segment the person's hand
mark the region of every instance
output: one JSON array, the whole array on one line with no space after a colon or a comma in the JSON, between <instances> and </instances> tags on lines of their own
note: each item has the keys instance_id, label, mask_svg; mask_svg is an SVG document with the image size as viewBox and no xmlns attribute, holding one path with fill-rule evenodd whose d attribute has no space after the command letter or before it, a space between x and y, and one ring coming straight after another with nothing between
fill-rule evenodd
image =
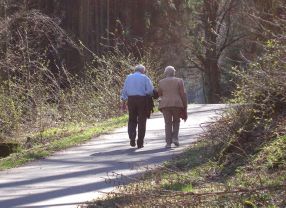
<instances>
[{"instance_id":1,"label":"person's hand","mask_svg":"<svg viewBox=\"0 0 286 208\"><path fill-rule=\"evenodd\" d=\"M184 122L185 121L186 122L188 118L188 115L186 111L185 116Z\"/></svg>"},{"instance_id":2,"label":"person's hand","mask_svg":"<svg viewBox=\"0 0 286 208\"><path fill-rule=\"evenodd\" d=\"M121 105L121 109L123 112L127 112L128 109L126 101L122 101Z\"/></svg>"},{"instance_id":3,"label":"person's hand","mask_svg":"<svg viewBox=\"0 0 286 208\"><path fill-rule=\"evenodd\" d=\"M188 118L187 107L185 107L184 110L184 116L183 121L184 119L185 123Z\"/></svg>"}]
</instances>

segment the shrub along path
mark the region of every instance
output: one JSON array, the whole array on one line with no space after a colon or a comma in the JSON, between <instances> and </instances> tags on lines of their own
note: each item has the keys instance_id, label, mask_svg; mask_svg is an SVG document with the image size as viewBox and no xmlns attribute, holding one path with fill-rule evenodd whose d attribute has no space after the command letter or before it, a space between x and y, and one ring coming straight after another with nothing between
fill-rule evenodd
<instances>
[{"instance_id":1,"label":"shrub along path","mask_svg":"<svg viewBox=\"0 0 286 208\"><path fill-rule=\"evenodd\" d=\"M161 113L153 114L151 119L147 120L147 129L145 143L145 148L139 149L130 147L126 127L118 129L109 134L103 135L94 139L82 145L59 152L48 158L32 162L25 166L0 172L0 207L10 208L11 207L27 207L31 208L42 207L74 207L99 196L104 192L111 191L115 185L119 183L128 182L129 178L137 176L148 168L151 168L173 158L180 153L193 142L195 141L199 134L203 132L203 127L205 123L209 122L221 112L227 105L189 105L188 111L189 115L187 122L181 122L180 135L180 148L165 149L164 132L164 122Z\"/></svg>"}]
</instances>

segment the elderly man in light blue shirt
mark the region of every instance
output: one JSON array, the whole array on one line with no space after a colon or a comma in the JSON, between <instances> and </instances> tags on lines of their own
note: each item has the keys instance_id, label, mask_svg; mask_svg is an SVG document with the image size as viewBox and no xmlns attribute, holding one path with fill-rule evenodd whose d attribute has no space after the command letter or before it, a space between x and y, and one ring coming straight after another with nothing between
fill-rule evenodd
<instances>
[{"instance_id":1,"label":"elderly man in light blue shirt","mask_svg":"<svg viewBox=\"0 0 286 208\"><path fill-rule=\"evenodd\" d=\"M152 82L149 77L145 75L146 70L143 65L137 65L133 74L128 75L125 81L123 89L122 88L121 99L125 102L127 99L129 115L128 124L128 133L130 141L130 145L135 148L136 144L136 133L137 135L136 129L138 124L138 132L137 147L142 148L144 143L144 139L146 130L147 110L147 96L153 94L154 88Z\"/></svg>"}]
</instances>

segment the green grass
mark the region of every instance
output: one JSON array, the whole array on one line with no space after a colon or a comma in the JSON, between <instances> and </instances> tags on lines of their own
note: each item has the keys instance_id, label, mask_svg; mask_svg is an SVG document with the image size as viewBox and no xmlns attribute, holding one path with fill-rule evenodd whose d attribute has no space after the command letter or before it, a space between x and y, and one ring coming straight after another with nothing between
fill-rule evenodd
<instances>
[{"instance_id":1,"label":"green grass","mask_svg":"<svg viewBox=\"0 0 286 208\"><path fill-rule=\"evenodd\" d=\"M61 127L57 127L46 129L43 131L35 134L33 137L38 138L47 138L51 139L55 138L62 137L73 134L81 132L84 129L82 128L86 128L86 125L83 123L76 123L72 124L69 124Z\"/></svg>"},{"instance_id":2,"label":"green grass","mask_svg":"<svg viewBox=\"0 0 286 208\"><path fill-rule=\"evenodd\" d=\"M189 192L193 191L193 188L191 184L185 184L181 182L180 183L179 181L174 183L168 184L164 184L162 187L163 189L176 191Z\"/></svg>"},{"instance_id":3,"label":"green grass","mask_svg":"<svg viewBox=\"0 0 286 208\"><path fill-rule=\"evenodd\" d=\"M249 163L245 166L238 168L236 172L236 176L229 181L234 184L234 186L238 184L246 186L260 186L258 185L271 186L279 185L283 184L283 181L286 181L286 135L274 139L264 145L259 152L252 157Z\"/></svg>"},{"instance_id":4,"label":"green grass","mask_svg":"<svg viewBox=\"0 0 286 208\"><path fill-rule=\"evenodd\" d=\"M256 163L263 162L261 161L266 160L266 166L269 168L274 168L280 165L285 165L285 163L286 157L285 159L286 153L285 154L286 146L286 136L282 136L271 142L269 145L265 146L261 152L261 153L256 159Z\"/></svg>"},{"instance_id":5,"label":"green grass","mask_svg":"<svg viewBox=\"0 0 286 208\"><path fill-rule=\"evenodd\" d=\"M248 161L242 166L238 166L233 175L221 175L220 170L234 167L228 167L216 161L216 156L220 153L215 151L215 146L212 141L202 140L197 142L180 157L166 163L165 166L150 172L140 181L120 188L121 194L115 195L110 194L107 198L93 202L88 208L105 207L167 207L171 205L175 207L239 207L243 208L248 207L263 207L271 208L286 207L286 198L285 200L286 189L275 189L275 187L285 184L286 178L286 135L272 139L272 140L265 143L264 147L254 154L245 159ZM241 189L246 190L248 189L253 190L258 189L257 192L253 191L240 193L220 194L212 194L214 193L229 192L238 190ZM274 187L274 189L267 189L259 191L259 187L268 187Z\"/></svg>"},{"instance_id":6,"label":"green grass","mask_svg":"<svg viewBox=\"0 0 286 208\"><path fill-rule=\"evenodd\" d=\"M0 170L3 170L16 167L22 165L26 163L40 158L44 158L52 154L53 152L71 147L85 142L96 136L107 133L116 128L126 125L127 119L127 115L116 118L113 118L93 125L75 124L69 125L63 128L54 128L48 129L34 136L36 138L40 136L46 140L47 140L45 144L39 144L30 149L26 150L20 147L17 152L12 154L8 157L0 159Z\"/></svg>"}]
</instances>

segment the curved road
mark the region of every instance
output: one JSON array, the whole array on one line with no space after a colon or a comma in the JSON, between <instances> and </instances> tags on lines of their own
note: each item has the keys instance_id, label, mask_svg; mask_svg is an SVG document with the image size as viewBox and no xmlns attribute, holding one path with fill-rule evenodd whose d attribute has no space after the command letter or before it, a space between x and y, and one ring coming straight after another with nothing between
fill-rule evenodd
<instances>
[{"instance_id":1,"label":"curved road","mask_svg":"<svg viewBox=\"0 0 286 208\"><path fill-rule=\"evenodd\" d=\"M151 168L173 158L175 156L182 152L182 150L195 141L197 136L203 132L202 126L217 116L227 105L201 105L195 104L188 107L189 119L185 122L181 122L180 133L179 138L180 144L179 148L166 149L164 138L164 122L161 113L153 114L151 118L147 122L147 130L145 140L144 148L138 149L130 147L126 127L118 129L109 134L94 138L89 142L82 145L59 152L48 158L32 162L25 166L5 171L0 172L0 208L25 207L33 208L54 207L61 208L74 207L99 196L104 192L111 191L118 182L123 182L122 178L118 180L119 175L130 176L135 176L145 171L147 167Z\"/></svg>"}]
</instances>

